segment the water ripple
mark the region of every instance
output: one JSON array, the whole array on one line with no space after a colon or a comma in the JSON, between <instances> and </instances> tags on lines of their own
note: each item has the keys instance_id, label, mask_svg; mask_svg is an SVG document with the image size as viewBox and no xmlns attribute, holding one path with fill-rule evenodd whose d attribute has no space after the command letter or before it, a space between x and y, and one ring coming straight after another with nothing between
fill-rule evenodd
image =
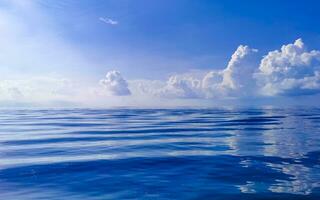
<instances>
[{"instance_id":1,"label":"water ripple","mask_svg":"<svg viewBox=\"0 0 320 200\"><path fill-rule=\"evenodd\" d=\"M106 110L84 109L50 109L46 110L0 110L0 199L136 199L320 199L320 144L319 109L110 109Z\"/></svg>"}]
</instances>

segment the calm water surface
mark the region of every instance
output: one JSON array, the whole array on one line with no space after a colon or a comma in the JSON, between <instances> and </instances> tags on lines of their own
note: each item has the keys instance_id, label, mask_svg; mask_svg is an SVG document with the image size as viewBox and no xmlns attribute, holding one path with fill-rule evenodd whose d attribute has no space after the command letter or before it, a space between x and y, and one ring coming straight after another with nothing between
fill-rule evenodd
<instances>
[{"instance_id":1,"label":"calm water surface","mask_svg":"<svg viewBox=\"0 0 320 200\"><path fill-rule=\"evenodd\" d=\"M63 110L0 110L0 200L25 200L44 199L48 200L69 199L97 200L102 199L236 199L320 199L320 109L173 109L124 109L102 110L75 109Z\"/></svg>"}]
</instances>

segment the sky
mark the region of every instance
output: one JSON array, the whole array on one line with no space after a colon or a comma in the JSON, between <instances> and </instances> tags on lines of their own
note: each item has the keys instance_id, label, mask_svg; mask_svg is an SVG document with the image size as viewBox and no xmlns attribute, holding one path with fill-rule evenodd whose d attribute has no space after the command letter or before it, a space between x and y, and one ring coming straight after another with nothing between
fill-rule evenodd
<instances>
[{"instance_id":1,"label":"sky","mask_svg":"<svg viewBox=\"0 0 320 200\"><path fill-rule=\"evenodd\" d=\"M320 14L317 9L320 5L319 1L277 1L273 0L263 1L246 0L242 1L224 0L161 0L76 0L0 0L0 107L107 107L124 106L147 107L208 106L269 106L299 105L318 106L320 94Z\"/></svg>"}]
</instances>

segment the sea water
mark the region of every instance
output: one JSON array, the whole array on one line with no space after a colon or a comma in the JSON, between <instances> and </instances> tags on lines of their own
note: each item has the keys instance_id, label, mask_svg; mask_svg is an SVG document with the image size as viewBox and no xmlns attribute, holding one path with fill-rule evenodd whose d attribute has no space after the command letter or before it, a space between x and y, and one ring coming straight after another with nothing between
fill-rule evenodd
<instances>
[{"instance_id":1,"label":"sea water","mask_svg":"<svg viewBox=\"0 0 320 200\"><path fill-rule=\"evenodd\" d=\"M264 109L120 109L96 110L92 109L0 110L0 200L27 200L42 199L51 200L66 199L70 200L79 199L85 200L124 199L238 199L320 199L320 108L301 108L283 109L268 108Z\"/></svg>"}]
</instances>

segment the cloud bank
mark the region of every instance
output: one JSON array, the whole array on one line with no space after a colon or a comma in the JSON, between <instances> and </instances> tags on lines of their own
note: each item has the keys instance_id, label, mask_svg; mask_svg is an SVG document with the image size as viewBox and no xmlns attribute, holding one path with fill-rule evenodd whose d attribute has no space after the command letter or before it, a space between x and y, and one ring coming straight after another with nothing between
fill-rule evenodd
<instances>
[{"instance_id":1,"label":"cloud bank","mask_svg":"<svg viewBox=\"0 0 320 200\"><path fill-rule=\"evenodd\" d=\"M206 72L200 75L190 73L174 75L169 78L165 85L159 88L159 86L153 88L153 83L145 84L143 90L151 93L155 96L173 98L209 98L233 97L241 95L247 95L252 94L252 90L254 86L252 74L254 73L255 69L253 58L257 50L244 45L240 45L233 54L227 66L223 69ZM152 87L147 89L146 87Z\"/></svg>"},{"instance_id":2,"label":"cloud bank","mask_svg":"<svg viewBox=\"0 0 320 200\"><path fill-rule=\"evenodd\" d=\"M36 105L49 102L66 102L72 105L76 105L81 104L86 106L97 105L128 105L132 106L136 105L143 106L147 105L151 106L168 105L184 105L185 100L192 101L192 105L196 105L203 101L216 102L220 101L227 102L231 100L252 99L261 99L273 97L283 97L290 98L300 96L305 96L317 98L316 94L320 93L320 51L316 50L308 50L301 39L297 39L294 43L283 45L279 50L275 50L268 52L261 59L257 54L257 50L245 45L240 45L232 55L226 66L219 70L203 71L193 71L180 74L175 74L171 76L166 80L127 80L122 76L120 72L115 70L107 72L105 78L92 84L84 83L80 80L71 80L63 78L47 77L32 77L24 79L6 80L0 80L0 106L2 102L31 102Z\"/></svg>"},{"instance_id":3,"label":"cloud bank","mask_svg":"<svg viewBox=\"0 0 320 200\"><path fill-rule=\"evenodd\" d=\"M227 65L224 69L206 72L201 76L192 73L178 74L169 77L168 81L159 88L159 85L154 87L152 83L144 85L142 90L156 96L168 98L202 98L211 99L253 97L274 96L297 96L315 94L320 93L320 51L314 50L308 51L301 39L298 39L292 44L283 45L280 50L269 51L260 61L256 53L258 50L245 45L240 45L232 55Z\"/></svg>"}]
</instances>

